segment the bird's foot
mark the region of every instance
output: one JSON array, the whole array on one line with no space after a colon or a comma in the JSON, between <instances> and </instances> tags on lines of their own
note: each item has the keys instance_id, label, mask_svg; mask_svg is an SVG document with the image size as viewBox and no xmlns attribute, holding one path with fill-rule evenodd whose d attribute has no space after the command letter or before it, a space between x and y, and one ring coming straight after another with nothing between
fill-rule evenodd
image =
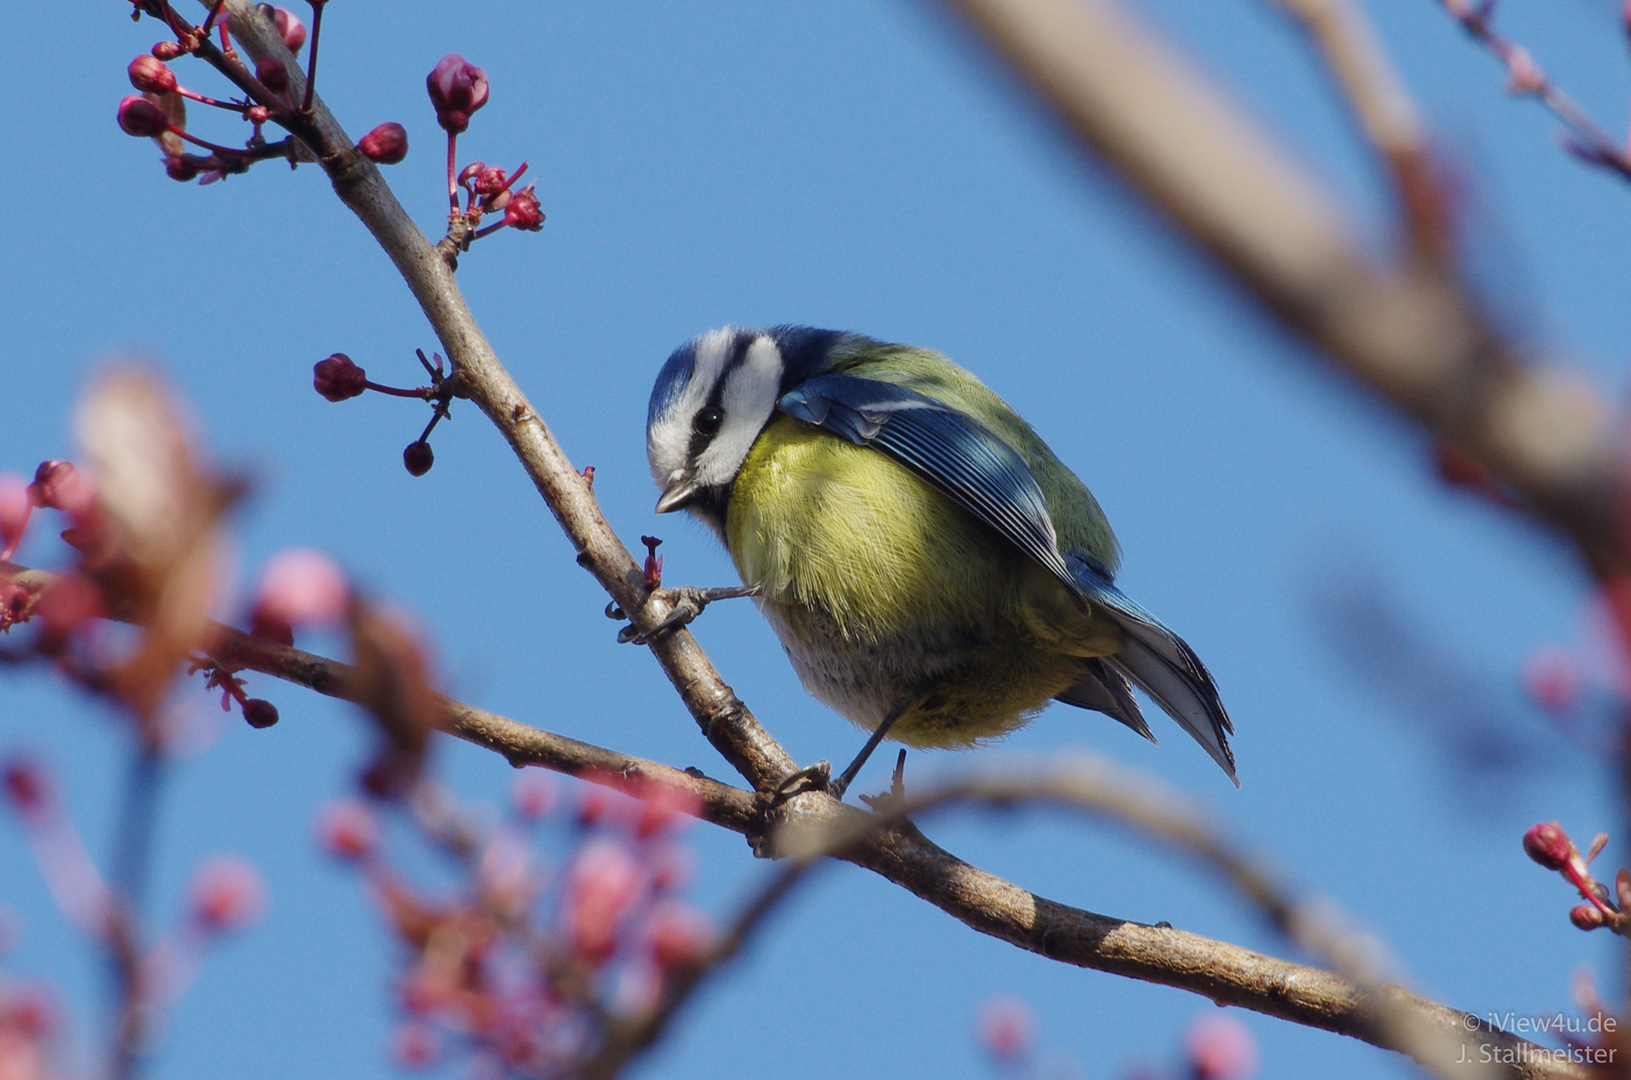
<instances>
[{"instance_id":1,"label":"bird's foot","mask_svg":"<svg viewBox=\"0 0 1631 1080\"><path fill-rule=\"evenodd\" d=\"M687 625L700 615L709 603L718 600L757 595L758 589L753 586L738 586L707 588L681 586L670 589L654 590L651 595L663 594L672 606L672 610L658 623L648 630L641 631L633 622L618 633L618 643L646 644L658 637ZM620 610L614 617L622 617Z\"/></svg>"},{"instance_id":2,"label":"bird's foot","mask_svg":"<svg viewBox=\"0 0 1631 1080\"><path fill-rule=\"evenodd\" d=\"M873 796L861 795L860 799L878 814L889 814L905 802L904 771L907 751L903 747L899 752L891 780L891 785L889 791Z\"/></svg>"},{"instance_id":3,"label":"bird's foot","mask_svg":"<svg viewBox=\"0 0 1631 1080\"><path fill-rule=\"evenodd\" d=\"M774 807L797 795L812 791L823 791L842 799L842 788L835 790L831 776L831 764L824 759L811 765L798 769L786 776L769 795L770 805Z\"/></svg>"}]
</instances>

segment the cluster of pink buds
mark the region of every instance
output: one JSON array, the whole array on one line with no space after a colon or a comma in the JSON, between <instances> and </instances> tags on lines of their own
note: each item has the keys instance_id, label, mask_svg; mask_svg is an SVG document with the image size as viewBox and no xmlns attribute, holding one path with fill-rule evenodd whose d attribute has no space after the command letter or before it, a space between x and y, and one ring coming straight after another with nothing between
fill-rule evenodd
<instances>
[{"instance_id":1,"label":"cluster of pink buds","mask_svg":"<svg viewBox=\"0 0 1631 1080\"><path fill-rule=\"evenodd\" d=\"M1546 869L1557 872L1572 885L1587 903L1576 906L1568 913L1573 924L1584 931L1605 927L1622 936L1631 936L1631 875L1623 868L1616 873L1613 892L1589 873L1590 864L1608 842L1608 834L1597 834L1584 856L1561 827L1556 822L1535 824L1523 836L1523 848L1532 860Z\"/></svg>"},{"instance_id":2,"label":"cluster of pink buds","mask_svg":"<svg viewBox=\"0 0 1631 1080\"><path fill-rule=\"evenodd\" d=\"M449 418L452 398L464 396L456 363L451 361L444 372L442 355L432 353L433 359L427 359L422 350L416 350L418 359L430 377L431 385L412 389L387 386L370 381L365 370L344 353L335 353L314 365L313 384L315 390L328 401L339 402L373 391L391 396L417 398L433 405L432 417L418 438L408 445L403 452L404 466L411 475L418 477L429 471L435 460L428 438L442 418Z\"/></svg>"},{"instance_id":3,"label":"cluster of pink buds","mask_svg":"<svg viewBox=\"0 0 1631 1080\"><path fill-rule=\"evenodd\" d=\"M427 77L426 84L438 124L448 133L447 184L449 203L449 234L441 246L445 258L455 265L457 253L468 249L472 242L506 227L535 232L541 229L545 218L533 185L518 189L514 186L529 166L524 161L512 172L477 161L459 169L457 162L457 137L469 128L472 114L488 103L490 88L485 71L473 65L456 53L442 57ZM483 227L481 220L492 212L504 215L499 222ZM460 207L459 192L462 187L467 197Z\"/></svg>"},{"instance_id":4,"label":"cluster of pink buds","mask_svg":"<svg viewBox=\"0 0 1631 1080\"><path fill-rule=\"evenodd\" d=\"M678 897L688 875L689 857L676 838L681 824L699 809L691 796L665 788L650 788L638 798L586 784L575 807L563 814L552 776L529 768L516 781L509 815L495 829L427 785L406 805L421 837L451 853L464 868L463 883L451 894L435 895L415 886L387 860L375 810L357 800L335 804L320 816L317 833L323 847L365 874L386 919L408 951L397 991L404 1018L392 1040L393 1056L406 1067L441 1066L456 1047L474 1073L534 1077L566 1075L600 1049L611 1024L635 1019L656 1005L669 978L706 960L716 937L711 921ZM568 827L575 844L562 873L551 874L534 850L539 828L551 824Z\"/></svg>"},{"instance_id":5,"label":"cluster of pink buds","mask_svg":"<svg viewBox=\"0 0 1631 1080\"><path fill-rule=\"evenodd\" d=\"M293 96L294 79L286 62L275 56L261 56L251 69L245 66L231 42L222 3L217 0L204 22L196 27L177 13L169 0L133 0L133 14L161 20L172 35L129 63L128 75L138 93L122 100L116 115L121 129L133 136L154 139L160 145L167 174L178 181L198 179L204 184L246 171L256 162L277 158L294 163L302 158L295 136L310 123L322 18L327 0L309 0L313 13L303 97ZM240 148L205 141L187 130L187 101L233 113L250 125L251 135ZM188 54L202 58L246 93L220 101L182 86L168 63ZM358 144L359 152L377 163L401 162L407 152L406 132L399 124L381 124ZM289 10L274 7L271 15L287 49L298 54L309 38L305 25ZM295 134L268 143L262 128L271 122ZM188 143L205 153L188 152Z\"/></svg>"}]
</instances>

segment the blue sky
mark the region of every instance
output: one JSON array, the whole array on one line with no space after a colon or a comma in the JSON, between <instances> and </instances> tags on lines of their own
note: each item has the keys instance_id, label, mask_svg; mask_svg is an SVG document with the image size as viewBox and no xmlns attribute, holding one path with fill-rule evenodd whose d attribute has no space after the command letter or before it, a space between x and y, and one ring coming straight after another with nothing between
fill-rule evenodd
<instances>
[{"instance_id":1,"label":"blue sky","mask_svg":"<svg viewBox=\"0 0 1631 1080\"><path fill-rule=\"evenodd\" d=\"M542 234L494 236L461 261L460 282L495 347L576 463L597 466L596 491L626 542L663 535L669 582L730 583L730 564L700 527L654 515L641 431L651 378L674 345L720 323L809 322L943 349L1006 397L1095 491L1125 546L1124 588L1190 640L1216 674L1239 730L1240 792L1164 718L1153 748L1103 718L1059 707L981 758L913 754L908 779L1007 758L1093 748L1164 777L1388 940L1424 992L1477 1013L1564 1009L1575 968L1594 963L1617 986L1609 945L1568 925L1566 887L1523 859L1521 830L1554 817L1580 837L1620 823L1610 768L1565 745L1520 694L1522 659L1540 644L1580 642L1589 590L1560 545L1531 527L1436 485L1422 439L1287 338L1068 143L940 8L913 0L582 4L337 0L329 9L319 90L355 135L386 119L406 124L413 149L386 175L423 228L439 230L441 150L422 79L442 53L458 50L490 73L493 98L461 142L464 160L530 164L548 220ZM467 405L436 433L437 467L417 481L400 468L422 411L375 396L332 406L310 390L311 363L344 350L383 382L415 382L414 348L436 346L398 277L314 169L263 168L206 189L166 180L150 144L122 136L112 120L128 61L158 34L107 3L69 12L69 32L47 32L27 5L0 5L0 36L28 44L29 86L2 104L0 322L6 333L0 470L70 455L67 415L88 371L116 352L155 358L188 397L218 458L251 470L258 492L236 525L244 578L284 546L322 547L429 627L449 690L471 702L579 738L718 775L726 773L643 651L616 645L603 601L499 439ZM1189 994L1053 964L980 936L864 871L835 867L797 898L639 1075L980 1077L970 1018L988 995L1015 993L1038 1010L1042 1044L1099 1077L1177 1054L1179 1033L1208 1003ZM360 889L313 849L310 818L346 786L366 735L348 708L257 678L285 719L265 733L232 723L209 753L181 764L163 807L155 911L167 919L199 858L236 851L262 866L272 889L267 921L223 950L173 1015L154 1076L386 1076L391 945ZM1502 73L1427 0L1369 5L1468 189L1467 242L1493 311L1524 337L1623 397L1625 341L1631 340L1631 189L1563 155L1548 117L1501 94ZM1037 814L934 820L927 831L953 851L1051 898L1286 954L1287 948L1201 874L1114 832ZM1143 8L1352 202L1380 237L1388 206L1378 178L1297 37L1263 2L1154 0ZM95 850L106 852L122 742L94 705L36 674L0 690L0 743L50 759ZM696 632L731 684L800 761L849 756L855 731L804 694L760 617L742 603L711 608ZM1508 0L1500 19L1612 131L1623 121L1629 59L1611 2ZM65 988L81 1036L94 1021L101 970L53 912L14 827L0 827L0 901L23 926L8 971L49 975ZM1264 1077L1372 1075L1401 1066L1355 1041L1245 1015L1262 1044ZM701 901L721 911L764 875L738 836L697 828ZM1475 757L1510 748L1510 765L1476 772L1402 685L1472 686L1456 716ZM447 742L439 767L467 798L501 800L511 772L497 757ZM1422 648L1354 648L1356 615L1378 608ZM185 62L181 80L206 94L224 85ZM1405 669L1429 648L1457 671ZM857 790L883 784L883 754Z\"/></svg>"}]
</instances>

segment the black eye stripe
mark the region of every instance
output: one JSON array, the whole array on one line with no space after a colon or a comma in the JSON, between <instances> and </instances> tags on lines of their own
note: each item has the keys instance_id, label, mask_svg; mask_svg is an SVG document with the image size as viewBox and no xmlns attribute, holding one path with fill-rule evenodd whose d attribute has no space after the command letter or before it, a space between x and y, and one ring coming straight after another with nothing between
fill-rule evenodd
<instances>
[{"instance_id":1,"label":"black eye stripe","mask_svg":"<svg viewBox=\"0 0 1631 1080\"><path fill-rule=\"evenodd\" d=\"M747 352L759 335L747 332L739 332L702 409L693 417L692 434L687 454L688 461L695 462L717 435L723 423L724 411L722 406L725 387L730 375L744 362Z\"/></svg>"}]
</instances>

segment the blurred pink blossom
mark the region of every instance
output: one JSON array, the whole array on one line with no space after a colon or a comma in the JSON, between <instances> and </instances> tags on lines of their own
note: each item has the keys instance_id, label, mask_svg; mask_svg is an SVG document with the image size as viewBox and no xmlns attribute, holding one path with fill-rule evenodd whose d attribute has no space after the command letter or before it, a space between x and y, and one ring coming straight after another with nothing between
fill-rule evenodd
<instances>
[{"instance_id":1,"label":"blurred pink blossom","mask_svg":"<svg viewBox=\"0 0 1631 1080\"><path fill-rule=\"evenodd\" d=\"M209 932L224 932L242 928L258 920L266 908L266 888L260 872L246 860L235 856L217 856L205 862L195 873L190 890L191 917L196 925Z\"/></svg>"},{"instance_id":2,"label":"blurred pink blossom","mask_svg":"<svg viewBox=\"0 0 1631 1080\"><path fill-rule=\"evenodd\" d=\"M1247 1028L1234 1017L1220 1011L1202 1014L1190 1026L1184 1039L1190 1067L1195 1080L1247 1080L1255 1074L1258 1062L1258 1054L1255 1040Z\"/></svg>"},{"instance_id":3,"label":"blurred pink blossom","mask_svg":"<svg viewBox=\"0 0 1631 1080\"><path fill-rule=\"evenodd\" d=\"M1000 1061L1014 1061L1029 1055L1034 1042L1035 1024L1031 1009L1022 1001L1012 996L999 996L987 1000L978 1010L976 1026L979 1043L987 1053Z\"/></svg>"}]
</instances>

